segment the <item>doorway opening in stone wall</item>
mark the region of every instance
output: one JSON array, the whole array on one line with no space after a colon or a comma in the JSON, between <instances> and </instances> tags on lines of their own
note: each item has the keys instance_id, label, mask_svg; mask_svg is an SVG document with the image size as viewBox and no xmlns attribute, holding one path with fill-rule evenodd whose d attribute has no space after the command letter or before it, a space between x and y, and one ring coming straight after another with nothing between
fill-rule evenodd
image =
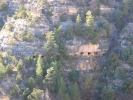
<instances>
[{"instance_id":1,"label":"doorway opening in stone wall","mask_svg":"<svg viewBox=\"0 0 133 100\"><path fill-rule=\"evenodd\" d=\"M91 55L91 52L88 52L88 55Z\"/></svg>"},{"instance_id":2,"label":"doorway opening in stone wall","mask_svg":"<svg viewBox=\"0 0 133 100\"><path fill-rule=\"evenodd\" d=\"M95 55L99 54L97 53L99 52L94 52Z\"/></svg>"},{"instance_id":3,"label":"doorway opening in stone wall","mask_svg":"<svg viewBox=\"0 0 133 100\"><path fill-rule=\"evenodd\" d=\"M83 52L79 53L82 55L85 53Z\"/></svg>"}]
</instances>

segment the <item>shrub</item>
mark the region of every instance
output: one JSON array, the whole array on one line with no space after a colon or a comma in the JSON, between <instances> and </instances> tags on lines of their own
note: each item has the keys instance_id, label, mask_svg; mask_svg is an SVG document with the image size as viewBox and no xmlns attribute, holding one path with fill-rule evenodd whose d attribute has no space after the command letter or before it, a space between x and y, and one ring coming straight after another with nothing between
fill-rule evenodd
<instances>
[{"instance_id":1,"label":"shrub","mask_svg":"<svg viewBox=\"0 0 133 100\"><path fill-rule=\"evenodd\" d=\"M21 62L18 62L17 66L17 70L21 70L23 67Z\"/></svg>"},{"instance_id":2,"label":"shrub","mask_svg":"<svg viewBox=\"0 0 133 100\"><path fill-rule=\"evenodd\" d=\"M18 19L19 18L24 18L28 17L28 15L26 11L27 10L23 10L21 11L17 14Z\"/></svg>"},{"instance_id":3,"label":"shrub","mask_svg":"<svg viewBox=\"0 0 133 100\"><path fill-rule=\"evenodd\" d=\"M6 68L6 74L10 74L12 70L12 68L9 64Z\"/></svg>"},{"instance_id":4,"label":"shrub","mask_svg":"<svg viewBox=\"0 0 133 100\"><path fill-rule=\"evenodd\" d=\"M27 100L27 96L30 95L31 91L30 92L29 88L26 88L23 93L22 96L23 100Z\"/></svg>"},{"instance_id":5,"label":"shrub","mask_svg":"<svg viewBox=\"0 0 133 100\"><path fill-rule=\"evenodd\" d=\"M22 79L22 75L19 73L16 78L16 80L18 84L21 83Z\"/></svg>"},{"instance_id":6,"label":"shrub","mask_svg":"<svg viewBox=\"0 0 133 100\"><path fill-rule=\"evenodd\" d=\"M10 89L10 94L13 96L18 96L20 92L20 89L18 85L14 86Z\"/></svg>"},{"instance_id":7,"label":"shrub","mask_svg":"<svg viewBox=\"0 0 133 100\"><path fill-rule=\"evenodd\" d=\"M33 78L31 76L28 82L28 85L29 89L33 89L35 86L35 82Z\"/></svg>"},{"instance_id":8,"label":"shrub","mask_svg":"<svg viewBox=\"0 0 133 100\"><path fill-rule=\"evenodd\" d=\"M0 79L4 77L5 75L5 69L2 63L0 63Z\"/></svg>"},{"instance_id":9,"label":"shrub","mask_svg":"<svg viewBox=\"0 0 133 100\"><path fill-rule=\"evenodd\" d=\"M41 95L44 93L43 90L38 89L34 88L32 92L28 97L27 100L40 100Z\"/></svg>"},{"instance_id":10,"label":"shrub","mask_svg":"<svg viewBox=\"0 0 133 100\"><path fill-rule=\"evenodd\" d=\"M64 14L63 13L60 17L60 21L63 22L67 21L67 16Z\"/></svg>"},{"instance_id":11,"label":"shrub","mask_svg":"<svg viewBox=\"0 0 133 100\"><path fill-rule=\"evenodd\" d=\"M8 24L7 29L10 31L12 31L13 27L14 28L13 24Z\"/></svg>"}]
</instances>

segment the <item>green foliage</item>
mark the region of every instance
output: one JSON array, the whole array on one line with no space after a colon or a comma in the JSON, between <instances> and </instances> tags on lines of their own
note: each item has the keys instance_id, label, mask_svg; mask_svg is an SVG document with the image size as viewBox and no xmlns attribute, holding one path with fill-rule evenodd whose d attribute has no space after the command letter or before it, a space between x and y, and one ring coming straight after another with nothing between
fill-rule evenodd
<instances>
[{"instance_id":1,"label":"green foliage","mask_svg":"<svg viewBox=\"0 0 133 100\"><path fill-rule=\"evenodd\" d=\"M17 66L17 70L21 70L23 67L22 62L18 62Z\"/></svg>"},{"instance_id":2,"label":"green foliage","mask_svg":"<svg viewBox=\"0 0 133 100\"><path fill-rule=\"evenodd\" d=\"M58 84L58 96L63 99L65 95L66 90L66 86L64 81L62 77L61 77Z\"/></svg>"},{"instance_id":3,"label":"green foliage","mask_svg":"<svg viewBox=\"0 0 133 100\"><path fill-rule=\"evenodd\" d=\"M33 42L34 40L34 33L31 31L26 32L28 33L23 33L22 36L22 40L28 42Z\"/></svg>"},{"instance_id":4,"label":"green foliage","mask_svg":"<svg viewBox=\"0 0 133 100\"><path fill-rule=\"evenodd\" d=\"M94 18L90 10L86 13L86 27L88 27L93 28L94 20Z\"/></svg>"},{"instance_id":5,"label":"green foliage","mask_svg":"<svg viewBox=\"0 0 133 100\"><path fill-rule=\"evenodd\" d=\"M15 27L14 26L13 24L8 24L7 28L9 31L13 31L11 30Z\"/></svg>"},{"instance_id":6,"label":"green foliage","mask_svg":"<svg viewBox=\"0 0 133 100\"><path fill-rule=\"evenodd\" d=\"M114 20L116 27L116 28L121 29L123 27L124 23L122 20L123 16L123 14L121 10L119 9L115 10L115 11L113 15Z\"/></svg>"},{"instance_id":7,"label":"green foliage","mask_svg":"<svg viewBox=\"0 0 133 100\"><path fill-rule=\"evenodd\" d=\"M14 86L10 89L10 94L13 96L18 96L20 92L20 89L18 85Z\"/></svg>"},{"instance_id":8,"label":"green foliage","mask_svg":"<svg viewBox=\"0 0 133 100\"><path fill-rule=\"evenodd\" d=\"M49 57L55 57L53 56L57 55L58 49L57 50L57 45L55 39L54 33L52 31L48 33L47 34L46 39L47 37L47 42L44 46Z\"/></svg>"},{"instance_id":9,"label":"green foliage","mask_svg":"<svg viewBox=\"0 0 133 100\"><path fill-rule=\"evenodd\" d=\"M128 62L132 67L133 65L133 56L131 55L128 60Z\"/></svg>"},{"instance_id":10,"label":"green foliage","mask_svg":"<svg viewBox=\"0 0 133 100\"><path fill-rule=\"evenodd\" d=\"M92 39L92 43L95 44L97 44L99 40L99 36L97 32L95 32L94 27L94 18L90 10L86 13L86 34L88 38Z\"/></svg>"},{"instance_id":11,"label":"green foliage","mask_svg":"<svg viewBox=\"0 0 133 100\"><path fill-rule=\"evenodd\" d=\"M75 30L77 35L80 36L82 35L82 22L81 24L82 21L80 16L79 13L76 19L76 25Z\"/></svg>"},{"instance_id":12,"label":"green foliage","mask_svg":"<svg viewBox=\"0 0 133 100\"><path fill-rule=\"evenodd\" d=\"M47 75L45 76L44 83L48 85L50 91L51 90L55 90L57 84L57 80L59 77L59 73L57 67L57 62L53 62L50 64L50 68L47 69Z\"/></svg>"},{"instance_id":13,"label":"green foliage","mask_svg":"<svg viewBox=\"0 0 133 100\"><path fill-rule=\"evenodd\" d=\"M97 32L94 32L93 35L92 40L92 44L98 44L99 40L99 36Z\"/></svg>"},{"instance_id":14,"label":"green foliage","mask_svg":"<svg viewBox=\"0 0 133 100\"><path fill-rule=\"evenodd\" d=\"M0 79L4 77L5 75L5 69L3 64L1 62L0 65Z\"/></svg>"},{"instance_id":15,"label":"green foliage","mask_svg":"<svg viewBox=\"0 0 133 100\"><path fill-rule=\"evenodd\" d=\"M61 57L66 57L67 53L66 52L65 42L63 37L62 36L62 26L61 25L56 29L54 31L54 35L56 43L56 44L58 47L58 52L62 55L59 57L63 56ZM59 56L58 54L57 56ZM70 29L70 31L71 31L71 30ZM68 32L68 34L69 34L69 33ZM71 34L71 33L70 32L70 34Z\"/></svg>"},{"instance_id":16,"label":"green foliage","mask_svg":"<svg viewBox=\"0 0 133 100\"><path fill-rule=\"evenodd\" d=\"M109 89L105 87L104 88L102 91L102 92L101 96L102 100L114 100L115 96L115 91L113 89Z\"/></svg>"},{"instance_id":17,"label":"green foliage","mask_svg":"<svg viewBox=\"0 0 133 100\"><path fill-rule=\"evenodd\" d=\"M74 22L76 22L76 18L77 16L76 15L72 15L71 20Z\"/></svg>"},{"instance_id":18,"label":"green foliage","mask_svg":"<svg viewBox=\"0 0 133 100\"><path fill-rule=\"evenodd\" d=\"M79 74L75 69L72 69L70 73L69 71L69 80L72 82L76 82L77 78L78 78Z\"/></svg>"},{"instance_id":19,"label":"green foliage","mask_svg":"<svg viewBox=\"0 0 133 100\"><path fill-rule=\"evenodd\" d=\"M97 7L95 11L95 14L98 16L100 16L101 12L100 6L100 2L98 0L97 2Z\"/></svg>"},{"instance_id":20,"label":"green foliage","mask_svg":"<svg viewBox=\"0 0 133 100\"><path fill-rule=\"evenodd\" d=\"M20 84L22 80L22 76L19 72L17 76L16 75L16 80L18 84Z\"/></svg>"},{"instance_id":21,"label":"green foliage","mask_svg":"<svg viewBox=\"0 0 133 100\"><path fill-rule=\"evenodd\" d=\"M52 16L53 8L52 10L51 6L47 13L47 15Z\"/></svg>"},{"instance_id":22,"label":"green foliage","mask_svg":"<svg viewBox=\"0 0 133 100\"><path fill-rule=\"evenodd\" d=\"M125 80L123 84L121 90L122 88L122 91L129 94L133 94L133 80L132 79L129 79Z\"/></svg>"},{"instance_id":23,"label":"green foliage","mask_svg":"<svg viewBox=\"0 0 133 100\"><path fill-rule=\"evenodd\" d=\"M39 79L40 78L43 76L43 69L41 67L37 67L36 70L36 75Z\"/></svg>"},{"instance_id":24,"label":"green foliage","mask_svg":"<svg viewBox=\"0 0 133 100\"><path fill-rule=\"evenodd\" d=\"M69 92L71 99L72 100L81 100L81 96L79 88L77 83L74 84L74 85L69 88Z\"/></svg>"},{"instance_id":25,"label":"green foliage","mask_svg":"<svg viewBox=\"0 0 133 100\"><path fill-rule=\"evenodd\" d=\"M65 100L71 100L69 95L70 94L66 93L64 99Z\"/></svg>"},{"instance_id":26,"label":"green foliage","mask_svg":"<svg viewBox=\"0 0 133 100\"><path fill-rule=\"evenodd\" d=\"M28 82L28 88L32 90L35 86L35 82L33 78L31 76Z\"/></svg>"},{"instance_id":27,"label":"green foliage","mask_svg":"<svg viewBox=\"0 0 133 100\"><path fill-rule=\"evenodd\" d=\"M33 60L30 56L29 56L25 58L24 63L26 67L28 67L32 64Z\"/></svg>"},{"instance_id":28,"label":"green foliage","mask_svg":"<svg viewBox=\"0 0 133 100\"><path fill-rule=\"evenodd\" d=\"M109 37L110 35L110 27L109 23L105 22L107 21L102 21L99 23L99 27L105 30L107 34L106 36Z\"/></svg>"},{"instance_id":29,"label":"green foliage","mask_svg":"<svg viewBox=\"0 0 133 100\"><path fill-rule=\"evenodd\" d=\"M28 89L30 88L26 88L23 92L22 96L23 100L27 100L28 95L32 94L30 93L32 92Z\"/></svg>"},{"instance_id":30,"label":"green foliage","mask_svg":"<svg viewBox=\"0 0 133 100\"><path fill-rule=\"evenodd\" d=\"M116 53L112 52L109 56L108 63L108 65L114 68L114 71L115 69L120 63L120 61L118 55Z\"/></svg>"},{"instance_id":31,"label":"green foliage","mask_svg":"<svg viewBox=\"0 0 133 100\"><path fill-rule=\"evenodd\" d=\"M42 6L42 7L46 4L46 0L38 0L37 4L39 5L37 6Z\"/></svg>"},{"instance_id":32,"label":"green foliage","mask_svg":"<svg viewBox=\"0 0 133 100\"><path fill-rule=\"evenodd\" d=\"M124 70L119 70L119 75L120 79L125 80L127 78L126 71Z\"/></svg>"},{"instance_id":33,"label":"green foliage","mask_svg":"<svg viewBox=\"0 0 133 100\"><path fill-rule=\"evenodd\" d=\"M92 76L88 77L86 79L86 89L90 88L93 78Z\"/></svg>"},{"instance_id":34,"label":"green foliage","mask_svg":"<svg viewBox=\"0 0 133 100\"><path fill-rule=\"evenodd\" d=\"M27 100L40 100L41 96L44 92L43 90L38 89L34 88L32 92L27 98Z\"/></svg>"},{"instance_id":35,"label":"green foliage","mask_svg":"<svg viewBox=\"0 0 133 100\"><path fill-rule=\"evenodd\" d=\"M6 74L11 74L12 70L12 69L11 65L7 65L6 70L5 68L6 72L5 70Z\"/></svg>"},{"instance_id":36,"label":"green foliage","mask_svg":"<svg viewBox=\"0 0 133 100\"><path fill-rule=\"evenodd\" d=\"M23 10L19 12L18 11L17 18L22 18L20 19L28 17L28 15L26 11L27 10Z\"/></svg>"},{"instance_id":37,"label":"green foliage","mask_svg":"<svg viewBox=\"0 0 133 100\"><path fill-rule=\"evenodd\" d=\"M115 70L115 76L119 76L120 71L117 67Z\"/></svg>"},{"instance_id":38,"label":"green foliage","mask_svg":"<svg viewBox=\"0 0 133 100\"><path fill-rule=\"evenodd\" d=\"M133 51L130 47L126 47L128 48L123 48L121 51L121 59L125 61L129 61L128 60L131 55L133 55L132 53Z\"/></svg>"},{"instance_id":39,"label":"green foliage","mask_svg":"<svg viewBox=\"0 0 133 100\"><path fill-rule=\"evenodd\" d=\"M46 39L46 35L44 34L43 34L39 36L40 41L41 40L45 40Z\"/></svg>"},{"instance_id":40,"label":"green foliage","mask_svg":"<svg viewBox=\"0 0 133 100\"><path fill-rule=\"evenodd\" d=\"M43 70L42 66L38 65L37 64L36 71L36 75L38 78L42 78L43 74Z\"/></svg>"},{"instance_id":41,"label":"green foliage","mask_svg":"<svg viewBox=\"0 0 133 100\"><path fill-rule=\"evenodd\" d=\"M67 16L64 14L63 13L60 17L60 21L63 22L67 21Z\"/></svg>"},{"instance_id":42,"label":"green foliage","mask_svg":"<svg viewBox=\"0 0 133 100\"><path fill-rule=\"evenodd\" d=\"M65 36L66 40L70 40L73 39L73 30L74 32L73 27L72 25L68 25L68 26L65 31Z\"/></svg>"},{"instance_id":43,"label":"green foliage","mask_svg":"<svg viewBox=\"0 0 133 100\"><path fill-rule=\"evenodd\" d=\"M108 0L99 0L100 2L106 5L108 4Z\"/></svg>"}]
</instances>

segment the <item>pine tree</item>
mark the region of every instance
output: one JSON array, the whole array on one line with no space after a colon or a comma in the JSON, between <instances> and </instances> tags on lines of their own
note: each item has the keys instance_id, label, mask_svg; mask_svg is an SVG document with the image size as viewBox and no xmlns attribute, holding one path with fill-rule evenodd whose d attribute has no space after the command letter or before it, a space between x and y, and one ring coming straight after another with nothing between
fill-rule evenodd
<instances>
[{"instance_id":1,"label":"pine tree","mask_svg":"<svg viewBox=\"0 0 133 100\"><path fill-rule=\"evenodd\" d=\"M18 96L20 92L20 89L18 85L14 86L10 89L10 94L14 96Z\"/></svg>"},{"instance_id":2,"label":"pine tree","mask_svg":"<svg viewBox=\"0 0 133 100\"><path fill-rule=\"evenodd\" d=\"M71 97L72 100L80 100L81 96L79 88L77 83L74 84L74 85L69 88L69 93Z\"/></svg>"},{"instance_id":3,"label":"pine tree","mask_svg":"<svg viewBox=\"0 0 133 100\"><path fill-rule=\"evenodd\" d=\"M54 33L52 31L48 33L47 34L46 39L47 37L47 43L44 45L47 53L49 57L55 57L56 56L58 52L57 45L55 39Z\"/></svg>"},{"instance_id":4,"label":"pine tree","mask_svg":"<svg viewBox=\"0 0 133 100\"><path fill-rule=\"evenodd\" d=\"M5 69L3 64L1 62L0 65L0 79L4 77L5 75Z\"/></svg>"},{"instance_id":5,"label":"pine tree","mask_svg":"<svg viewBox=\"0 0 133 100\"><path fill-rule=\"evenodd\" d=\"M34 88L32 92L27 98L27 100L40 100L41 96L44 92L43 90L38 89Z\"/></svg>"},{"instance_id":6,"label":"pine tree","mask_svg":"<svg viewBox=\"0 0 133 100\"><path fill-rule=\"evenodd\" d=\"M78 13L76 20L76 26L75 30L77 35L80 36L82 35L82 27L81 23L82 21L80 15Z\"/></svg>"},{"instance_id":7,"label":"pine tree","mask_svg":"<svg viewBox=\"0 0 133 100\"><path fill-rule=\"evenodd\" d=\"M81 98L81 96L79 88L77 83L75 83L74 85L75 97L77 97L73 100L80 100Z\"/></svg>"},{"instance_id":8,"label":"pine tree","mask_svg":"<svg viewBox=\"0 0 133 100\"><path fill-rule=\"evenodd\" d=\"M59 45L61 38L62 26L61 24L58 28L58 30L57 28L54 32L54 35L56 43L57 44Z\"/></svg>"},{"instance_id":9,"label":"pine tree","mask_svg":"<svg viewBox=\"0 0 133 100\"><path fill-rule=\"evenodd\" d=\"M63 99L65 95L66 90L66 86L64 81L62 77L61 77L59 82L58 85L58 96Z\"/></svg>"},{"instance_id":10,"label":"pine tree","mask_svg":"<svg viewBox=\"0 0 133 100\"><path fill-rule=\"evenodd\" d=\"M65 100L71 100L69 95L70 94L66 93L64 99Z\"/></svg>"},{"instance_id":11,"label":"pine tree","mask_svg":"<svg viewBox=\"0 0 133 100\"><path fill-rule=\"evenodd\" d=\"M11 74L12 69L11 65L7 65L6 69L5 73L6 71L6 74Z\"/></svg>"},{"instance_id":12,"label":"pine tree","mask_svg":"<svg viewBox=\"0 0 133 100\"><path fill-rule=\"evenodd\" d=\"M27 100L27 96L30 95L31 91L30 92L29 88L26 88L23 93L22 96L23 100Z\"/></svg>"},{"instance_id":13,"label":"pine tree","mask_svg":"<svg viewBox=\"0 0 133 100\"><path fill-rule=\"evenodd\" d=\"M94 16L93 18L92 14L90 10L86 13L86 35L90 38L94 37L93 36L94 30L94 24L93 26L94 22Z\"/></svg>"},{"instance_id":14,"label":"pine tree","mask_svg":"<svg viewBox=\"0 0 133 100\"><path fill-rule=\"evenodd\" d=\"M35 82L33 78L31 76L28 82L28 86L30 90L31 89L32 90L35 86Z\"/></svg>"},{"instance_id":15,"label":"pine tree","mask_svg":"<svg viewBox=\"0 0 133 100\"><path fill-rule=\"evenodd\" d=\"M43 60L41 56L40 55L37 61L37 62L36 66L37 64L36 71L36 75L39 79L40 78L43 76L43 72L44 64Z\"/></svg>"},{"instance_id":16,"label":"pine tree","mask_svg":"<svg viewBox=\"0 0 133 100\"><path fill-rule=\"evenodd\" d=\"M41 78L43 75L43 70L41 66L37 67L36 68L36 74L37 78Z\"/></svg>"},{"instance_id":17,"label":"pine tree","mask_svg":"<svg viewBox=\"0 0 133 100\"><path fill-rule=\"evenodd\" d=\"M46 71L47 68L44 67L44 62L41 56L41 54L38 58L36 66L41 68L43 71ZM46 73L47 72L45 72L45 73Z\"/></svg>"},{"instance_id":18,"label":"pine tree","mask_svg":"<svg viewBox=\"0 0 133 100\"><path fill-rule=\"evenodd\" d=\"M52 62L50 65L50 67L51 68L47 69L47 76L46 74L44 82L47 84L48 84L49 90L55 90L57 83L58 74L57 63L56 62Z\"/></svg>"},{"instance_id":19,"label":"pine tree","mask_svg":"<svg viewBox=\"0 0 133 100\"><path fill-rule=\"evenodd\" d=\"M37 67L39 67L43 68L44 64L43 60L41 56L41 54L38 58L37 63Z\"/></svg>"},{"instance_id":20,"label":"pine tree","mask_svg":"<svg viewBox=\"0 0 133 100\"><path fill-rule=\"evenodd\" d=\"M82 21L80 15L78 14L76 19L76 23L81 23Z\"/></svg>"},{"instance_id":21,"label":"pine tree","mask_svg":"<svg viewBox=\"0 0 133 100\"><path fill-rule=\"evenodd\" d=\"M86 26L89 27L93 27L94 20L94 16L93 18L92 14L90 10L86 13Z\"/></svg>"},{"instance_id":22,"label":"pine tree","mask_svg":"<svg viewBox=\"0 0 133 100\"><path fill-rule=\"evenodd\" d=\"M19 72L16 78L16 80L18 84L21 83L22 79L22 76Z\"/></svg>"},{"instance_id":23,"label":"pine tree","mask_svg":"<svg viewBox=\"0 0 133 100\"><path fill-rule=\"evenodd\" d=\"M69 71L69 79L71 82L75 82L76 81L78 76L78 73L73 67L70 73Z\"/></svg>"},{"instance_id":24,"label":"pine tree","mask_svg":"<svg viewBox=\"0 0 133 100\"><path fill-rule=\"evenodd\" d=\"M70 40L73 39L73 26L72 25L68 25L68 26L65 31L66 36L65 34L65 36L66 40Z\"/></svg>"},{"instance_id":25,"label":"pine tree","mask_svg":"<svg viewBox=\"0 0 133 100\"><path fill-rule=\"evenodd\" d=\"M114 100L115 94L114 90L112 89L107 89L105 86L104 89L103 88L101 96L102 100Z\"/></svg>"}]
</instances>

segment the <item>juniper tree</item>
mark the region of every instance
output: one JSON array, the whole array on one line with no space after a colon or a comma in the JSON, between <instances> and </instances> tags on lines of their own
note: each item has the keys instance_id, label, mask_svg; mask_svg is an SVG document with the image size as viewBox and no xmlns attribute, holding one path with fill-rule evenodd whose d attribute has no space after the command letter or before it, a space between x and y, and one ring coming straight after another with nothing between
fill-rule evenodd
<instances>
[{"instance_id":1,"label":"juniper tree","mask_svg":"<svg viewBox=\"0 0 133 100\"><path fill-rule=\"evenodd\" d=\"M102 91L102 92L101 96L102 100L114 100L115 96L115 93L113 89L109 89L105 87L104 88Z\"/></svg>"}]
</instances>

